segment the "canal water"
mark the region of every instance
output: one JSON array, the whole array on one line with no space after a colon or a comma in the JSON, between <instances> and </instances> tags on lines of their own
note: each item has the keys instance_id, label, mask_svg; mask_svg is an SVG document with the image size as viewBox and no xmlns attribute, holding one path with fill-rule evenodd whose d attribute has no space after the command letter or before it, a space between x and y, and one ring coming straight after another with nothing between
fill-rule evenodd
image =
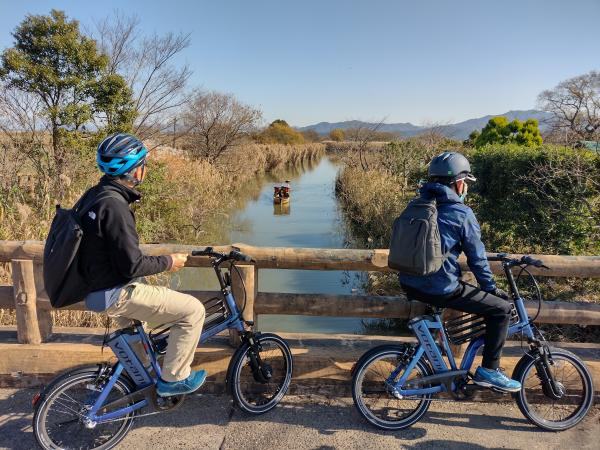
<instances>
[{"instance_id":1,"label":"canal water","mask_svg":"<svg viewBox=\"0 0 600 450\"><path fill-rule=\"evenodd\" d=\"M319 161L301 168L261 177L257 190L242 207L229 218L230 228L228 242L237 242L259 246L329 248L344 248L346 240L340 218L340 213L334 194L334 185L339 166L325 156ZM361 292L363 273L344 271L287 270L264 269L259 271L258 290L266 292L350 294ZM338 333L361 333L364 329L362 319L327 317L271 315L259 315L257 327L262 331ZM214 274L208 269L184 269L181 274L181 285L189 289L217 289ZM291 199L288 205L273 205L273 185L289 179L291 187Z\"/></svg>"}]
</instances>

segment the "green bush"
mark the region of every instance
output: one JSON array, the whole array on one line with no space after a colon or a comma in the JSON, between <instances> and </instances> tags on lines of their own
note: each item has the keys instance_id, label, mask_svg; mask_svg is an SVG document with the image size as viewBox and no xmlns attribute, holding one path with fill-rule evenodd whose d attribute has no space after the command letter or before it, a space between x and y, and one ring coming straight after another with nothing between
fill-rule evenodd
<instances>
[{"instance_id":1,"label":"green bush","mask_svg":"<svg viewBox=\"0 0 600 450\"><path fill-rule=\"evenodd\" d=\"M542 137L539 128L539 122L535 119L528 119L524 122L517 119L509 122L506 117L500 116L490 119L486 125L481 131L473 131L466 142L469 145L473 145L478 148L490 144L505 144L514 143L523 146L535 147L542 144Z\"/></svg>"},{"instance_id":2,"label":"green bush","mask_svg":"<svg viewBox=\"0 0 600 450\"><path fill-rule=\"evenodd\" d=\"M471 159L478 181L473 186L474 195L471 202L482 225L486 246L491 249L518 252L536 252L550 254L598 254L600 247L600 157L591 152L549 145L535 148L512 145L486 146L473 152Z\"/></svg>"}]
</instances>

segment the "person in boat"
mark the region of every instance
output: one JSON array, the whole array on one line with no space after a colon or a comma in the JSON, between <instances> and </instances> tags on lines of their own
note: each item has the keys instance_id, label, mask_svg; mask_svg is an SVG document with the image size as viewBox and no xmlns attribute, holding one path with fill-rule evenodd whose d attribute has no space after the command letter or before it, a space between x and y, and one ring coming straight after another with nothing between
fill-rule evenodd
<instances>
[{"instance_id":1,"label":"person in boat","mask_svg":"<svg viewBox=\"0 0 600 450\"><path fill-rule=\"evenodd\" d=\"M288 198L290 195L290 184L289 180L286 180L282 185L283 196L284 198Z\"/></svg>"}]
</instances>

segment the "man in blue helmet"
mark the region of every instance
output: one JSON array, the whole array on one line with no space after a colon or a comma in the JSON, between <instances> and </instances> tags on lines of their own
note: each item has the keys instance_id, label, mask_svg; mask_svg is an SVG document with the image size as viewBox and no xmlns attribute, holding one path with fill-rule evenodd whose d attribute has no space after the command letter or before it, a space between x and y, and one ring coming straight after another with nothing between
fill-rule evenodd
<instances>
[{"instance_id":1,"label":"man in blue helmet","mask_svg":"<svg viewBox=\"0 0 600 450\"><path fill-rule=\"evenodd\" d=\"M141 282L139 278L167 271L173 272L182 268L187 260L187 254L178 253L164 256L145 256L140 250L134 215L129 205L140 200L141 194L135 188L145 179L147 150L141 141L129 134L119 133L107 137L99 144L97 152L97 163L104 176L86 195L99 199L82 218L83 237L79 252L80 263L79 270L93 292L85 298L87 309L105 313L123 327L128 325L132 319L171 325L169 341L163 363L161 379L157 382L157 394L164 396L192 393L202 385L206 377L205 370L191 371L191 366L204 321L205 315L203 304L193 297L164 287L147 285Z\"/></svg>"},{"instance_id":2,"label":"man in blue helmet","mask_svg":"<svg viewBox=\"0 0 600 450\"><path fill-rule=\"evenodd\" d=\"M435 198L438 212L438 223L441 239L442 251L447 257L439 271L429 276L416 276L400 274L399 280L408 297L440 307L445 307L464 312L478 314L484 316L486 325L482 365L476 370L473 382L477 384L510 392L515 392L521 389L520 383L507 377L499 368L500 357L506 338L509 324L511 308L507 294L496 286L486 255L485 248L481 240L480 226L472 210L463 203L468 190L468 182L476 181L467 159L461 153L446 151L434 158L429 165L428 174L428 182L421 187L420 194L423 198L430 199ZM475 276L480 287L475 287L460 280L461 274L458 258L463 251L466 255L468 265Z\"/></svg>"}]
</instances>

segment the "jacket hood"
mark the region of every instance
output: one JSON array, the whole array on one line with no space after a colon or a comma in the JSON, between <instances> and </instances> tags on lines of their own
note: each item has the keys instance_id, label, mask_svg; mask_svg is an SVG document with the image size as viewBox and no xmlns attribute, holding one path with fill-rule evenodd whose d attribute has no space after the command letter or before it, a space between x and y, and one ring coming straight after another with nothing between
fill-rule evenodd
<instances>
[{"instance_id":1,"label":"jacket hood","mask_svg":"<svg viewBox=\"0 0 600 450\"><path fill-rule=\"evenodd\" d=\"M453 189L445 185L439 183L433 182L428 182L421 187L420 190L421 197L426 199L430 199L435 198L438 203L463 203L463 202Z\"/></svg>"},{"instance_id":2,"label":"jacket hood","mask_svg":"<svg viewBox=\"0 0 600 450\"><path fill-rule=\"evenodd\" d=\"M128 187L114 179L105 175L101 178L100 182L100 186L106 186L113 190L115 190L122 194L127 202L130 204L137 201L141 200L141 193L134 189Z\"/></svg>"}]
</instances>

